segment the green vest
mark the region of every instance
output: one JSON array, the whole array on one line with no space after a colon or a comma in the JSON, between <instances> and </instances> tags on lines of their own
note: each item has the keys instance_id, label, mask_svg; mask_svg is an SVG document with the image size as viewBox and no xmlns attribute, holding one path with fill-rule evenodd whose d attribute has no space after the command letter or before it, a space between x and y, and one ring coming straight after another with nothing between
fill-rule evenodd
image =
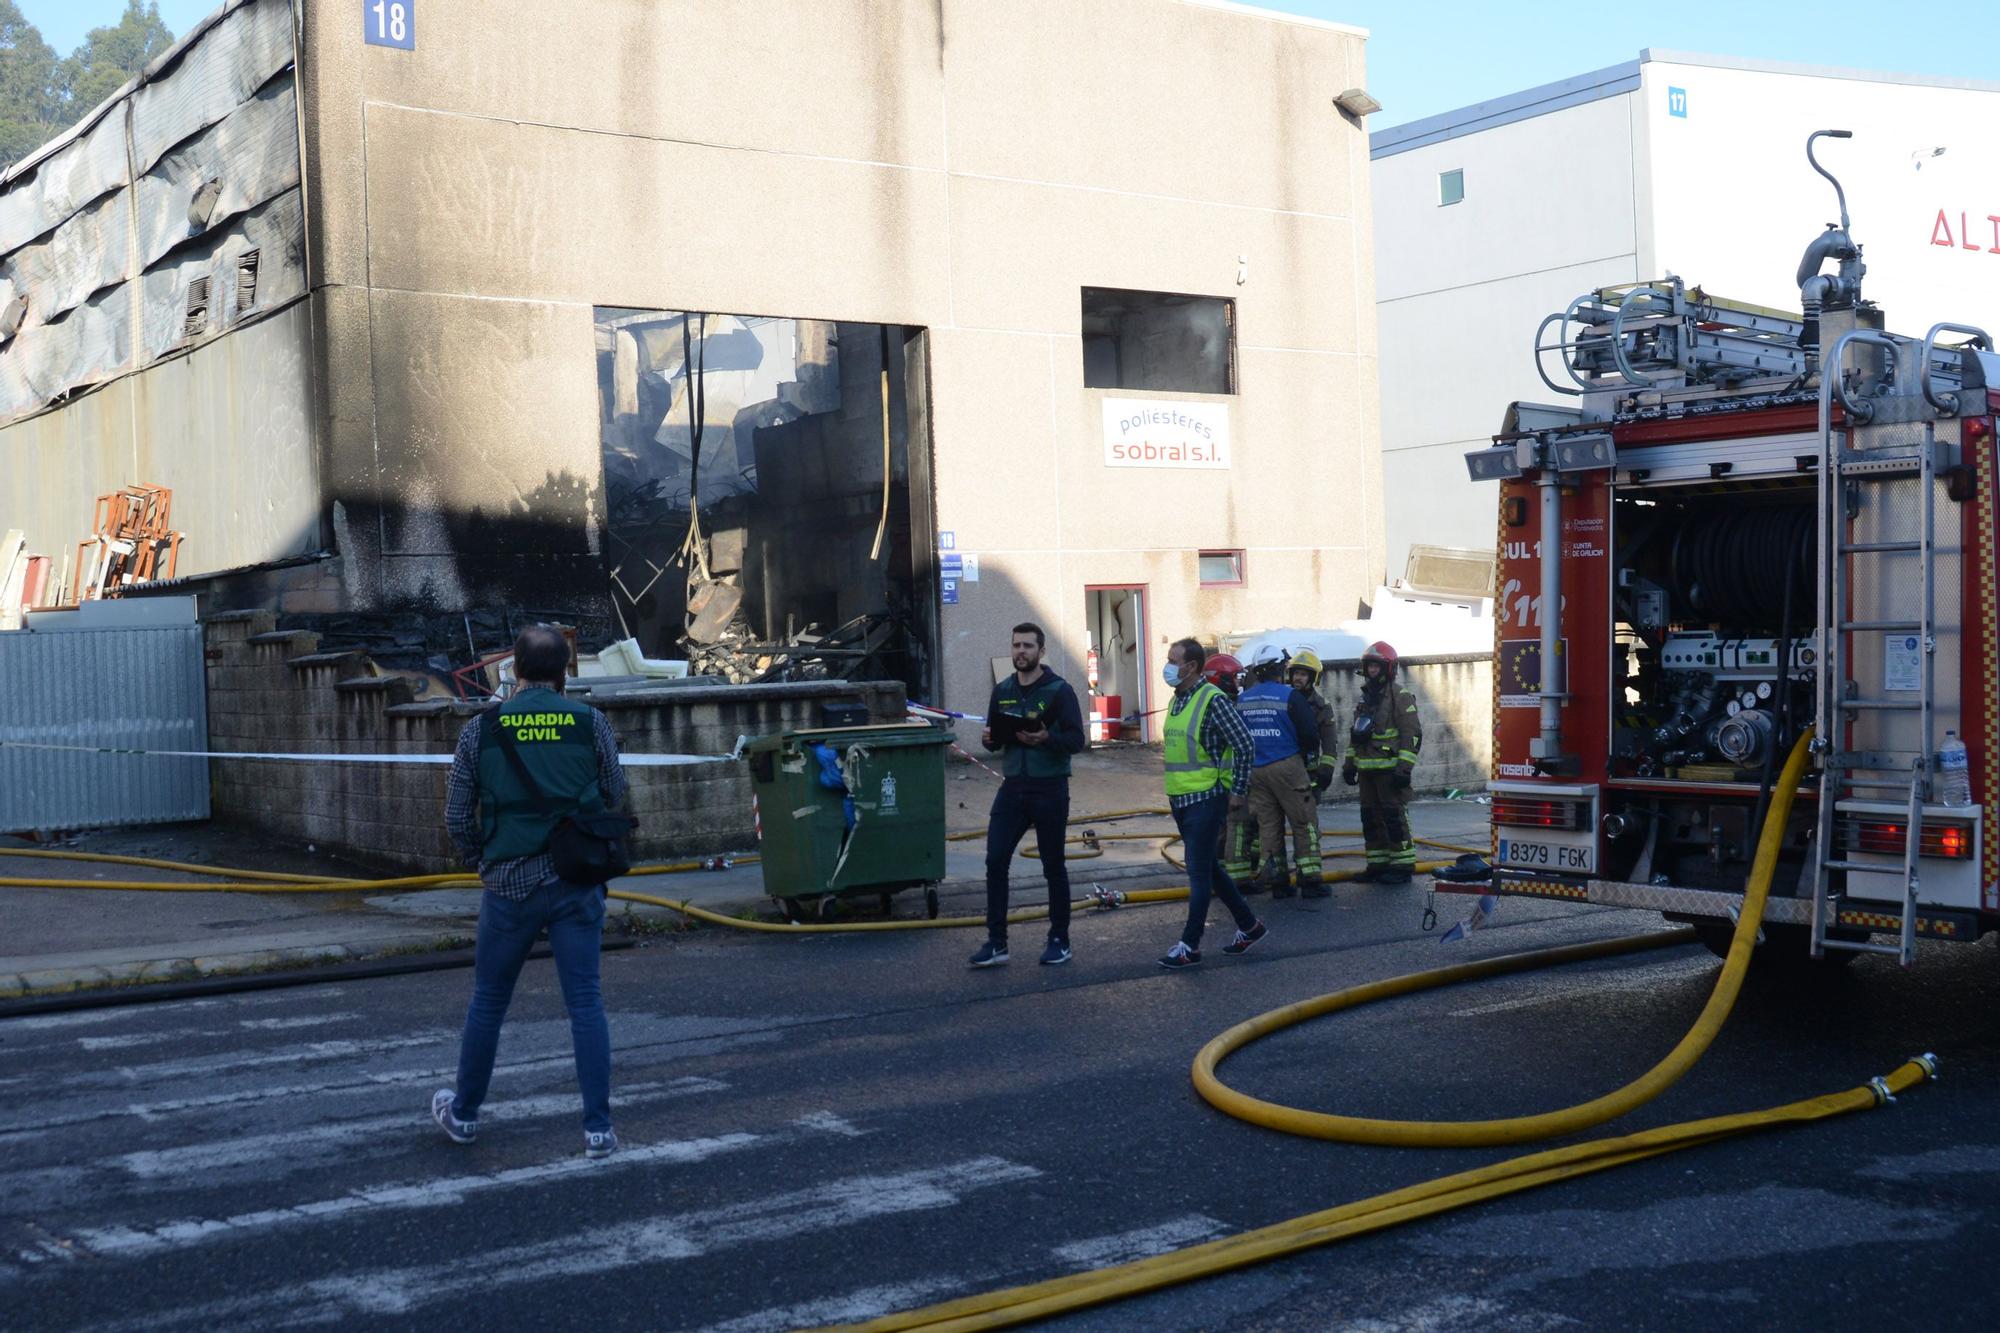
<instances>
[{"instance_id":1,"label":"green vest","mask_svg":"<svg viewBox=\"0 0 2000 1333\"><path fill-rule=\"evenodd\" d=\"M561 818L579 811L601 813L605 809L599 785L593 710L543 687L529 687L504 704L497 717L485 715L479 762L479 800L483 834L482 859L490 863L546 853L551 832ZM512 766L491 727L509 727L522 761L555 812L546 815Z\"/></svg>"},{"instance_id":2,"label":"green vest","mask_svg":"<svg viewBox=\"0 0 2000 1333\"><path fill-rule=\"evenodd\" d=\"M1024 690L1018 683L1018 676L1011 673L993 690L994 711L1015 713L1040 720L1046 727L1054 724L1064 682L1049 671L1031 687ZM1070 777L1072 772L1070 753L1047 746L1035 747L1008 745L1002 752L1002 768L1004 777Z\"/></svg>"},{"instance_id":3,"label":"green vest","mask_svg":"<svg viewBox=\"0 0 2000 1333\"><path fill-rule=\"evenodd\" d=\"M1209 705L1223 693L1211 683L1204 681L1192 693L1177 713L1170 707L1163 729L1163 752L1166 792L1170 797L1208 791L1222 784L1225 776L1217 758L1206 753L1199 737Z\"/></svg>"}]
</instances>

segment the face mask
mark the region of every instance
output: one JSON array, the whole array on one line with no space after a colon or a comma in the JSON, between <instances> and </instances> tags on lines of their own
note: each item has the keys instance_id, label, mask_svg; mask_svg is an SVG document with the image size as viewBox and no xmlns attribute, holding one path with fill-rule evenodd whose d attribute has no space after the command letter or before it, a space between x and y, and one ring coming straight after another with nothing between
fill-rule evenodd
<instances>
[{"instance_id":1,"label":"face mask","mask_svg":"<svg viewBox=\"0 0 2000 1333\"><path fill-rule=\"evenodd\" d=\"M1166 685L1172 688L1178 688L1181 680L1181 665L1169 662L1163 665L1162 676Z\"/></svg>"}]
</instances>

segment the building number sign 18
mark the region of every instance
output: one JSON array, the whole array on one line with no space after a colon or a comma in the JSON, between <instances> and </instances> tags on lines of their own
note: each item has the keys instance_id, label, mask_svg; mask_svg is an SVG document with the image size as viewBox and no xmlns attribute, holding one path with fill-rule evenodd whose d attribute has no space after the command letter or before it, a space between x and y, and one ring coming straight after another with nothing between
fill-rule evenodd
<instances>
[{"instance_id":1,"label":"building number sign 18","mask_svg":"<svg viewBox=\"0 0 2000 1333\"><path fill-rule=\"evenodd\" d=\"M393 47L413 51L415 42L415 0L363 0L364 36L368 44Z\"/></svg>"}]
</instances>

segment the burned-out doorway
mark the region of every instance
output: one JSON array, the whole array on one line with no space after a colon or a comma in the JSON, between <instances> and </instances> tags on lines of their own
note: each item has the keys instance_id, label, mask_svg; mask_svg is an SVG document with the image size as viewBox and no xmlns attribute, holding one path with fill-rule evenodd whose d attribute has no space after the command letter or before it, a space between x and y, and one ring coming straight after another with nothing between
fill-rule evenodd
<instances>
[{"instance_id":1,"label":"burned-out doorway","mask_svg":"<svg viewBox=\"0 0 2000 1333\"><path fill-rule=\"evenodd\" d=\"M693 672L737 682L827 678L902 680L915 698L935 698L938 669L937 594L928 399L927 339L921 328L794 318L598 307L596 326L606 504L605 549L612 601L624 629L649 656L687 659Z\"/></svg>"}]
</instances>

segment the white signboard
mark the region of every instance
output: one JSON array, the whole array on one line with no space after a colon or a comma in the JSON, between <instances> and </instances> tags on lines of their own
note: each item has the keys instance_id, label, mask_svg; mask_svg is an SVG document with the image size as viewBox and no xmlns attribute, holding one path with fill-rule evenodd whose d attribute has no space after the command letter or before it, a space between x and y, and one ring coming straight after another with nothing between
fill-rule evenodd
<instances>
[{"instance_id":1,"label":"white signboard","mask_svg":"<svg viewBox=\"0 0 2000 1333\"><path fill-rule=\"evenodd\" d=\"M1111 467L1189 468L1227 470L1230 466L1228 407L1221 403L1107 398L1103 402L1105 465Z\"/></svg>"},{"instance_id":2,"label":"white signboard","mask_svg":"<svg viewBox=\"0 0 2000 1333\"><path fill-rule=\"evenodd\" d=\"M1924 656L1918 636L1898 633L1886 635L1884 641L1884 688L1888 691L1908 692L1922 690Z\"/></svg>"}]
</instances>

